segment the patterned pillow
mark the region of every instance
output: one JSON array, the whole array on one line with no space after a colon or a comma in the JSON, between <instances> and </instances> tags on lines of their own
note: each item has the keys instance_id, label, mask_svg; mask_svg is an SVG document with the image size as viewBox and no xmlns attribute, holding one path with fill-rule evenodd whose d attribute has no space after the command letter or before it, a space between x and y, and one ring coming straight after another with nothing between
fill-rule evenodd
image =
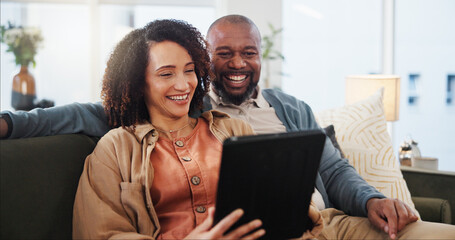
<instances>
[{"instance_id":1,"label":"patterned pillow","mask_svg":"<svg viewBox=\"0 0 455 240\"><path fill-rule=\"evenodd\" d=\"M323 127L333 124L335 128L336 138L340 146L349 162L366 181L388 197L399 199L406 203L415 211L415 208L405 181L399 168L399 164L393 151L390 136L387 131L387 127L383 107L383 89L380 89L373 95L362 101L336 109L326 110L315 114L317 122Z\"/></svg>"}]
</instances>

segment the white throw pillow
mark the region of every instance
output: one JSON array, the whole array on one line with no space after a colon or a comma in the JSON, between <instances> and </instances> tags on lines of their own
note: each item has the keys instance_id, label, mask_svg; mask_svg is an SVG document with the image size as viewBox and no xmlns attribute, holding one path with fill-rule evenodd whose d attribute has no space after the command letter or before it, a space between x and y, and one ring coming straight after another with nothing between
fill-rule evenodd
<instances>
[{"instance_id":1,"label":"white throw pillow","mask_svg":"<svg viewBox=\"0 0 455 240\"><path fill-rule=\"evenodd\" d=\"M342 150L349 162L367 182L388 197L400 199L407 204L415 211L415 206L411 199L410 193L400 170L399 164L393 151L390 135L387 130L387 126L385 118L382 99L384 89L380 89L374 94L365 100L339 108L327 110L315 114L316 119L322 128L332 124L334 125L336 138Z\"/></svg>"}]
</instances>

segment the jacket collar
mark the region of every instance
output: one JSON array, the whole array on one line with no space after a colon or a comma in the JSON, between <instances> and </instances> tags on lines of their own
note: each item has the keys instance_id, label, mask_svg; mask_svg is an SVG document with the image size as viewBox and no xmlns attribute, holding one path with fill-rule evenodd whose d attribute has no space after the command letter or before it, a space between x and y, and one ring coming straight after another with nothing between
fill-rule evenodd
<instances>
[{"instance_id":1,"label":"jacket collar","mask_svg":"<svg viewBox=\"0 0 455 240\"><path fill-rule=\"evenodd\" d=\"M128 131L134 135L139 143L142 143L145 138L147 142L153 139L156 141L156 140L158 136L158 132L154 126L151 123L147 122L145 123L137 124L135 130L133 131L132 127L127 127L127 131ZM211 110L203 113L202 113L201 117L207 120L209 124L210 129L214 123L214 119L217 118L230 118L228 114L215 110ZM151 136L151 138L150 138L146 136Z\"/></svg>"}]
</instances>

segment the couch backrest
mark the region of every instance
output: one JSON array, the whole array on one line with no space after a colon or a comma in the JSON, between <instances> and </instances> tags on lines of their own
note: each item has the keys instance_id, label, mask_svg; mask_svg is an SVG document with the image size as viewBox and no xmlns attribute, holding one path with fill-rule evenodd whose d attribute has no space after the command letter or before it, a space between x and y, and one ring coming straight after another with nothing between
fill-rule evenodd
<instances>
[{"instance_id":1,"label":"couch backrest","mask_svg":"<svg viewBox=\"0 0 455 240\"><path fill-rule=\"evenodd\" d=\"M86 156L92 152L98 139L78 134L65 135L0 141L0 187L1 193L0 200L0 239L71 239L72 229L72 209L79 178L81 174Z\"/></svg>"},{"instance_id":2,"label":"couch backrest","mask_svg":"<svg viewBox=\"0 0 455 240\"><path fill-rule=\"evenodd\" d=\"M425 197L445 199L449 202L451 211L451 215L450 219L455 226L455 193L454 189L455 181L455 173L451 172L438 171L426 169L422 169L411 167L402 166L401 169L404 177L411 192L412 196L417 197Z\"/></svg>"}]
</instances>

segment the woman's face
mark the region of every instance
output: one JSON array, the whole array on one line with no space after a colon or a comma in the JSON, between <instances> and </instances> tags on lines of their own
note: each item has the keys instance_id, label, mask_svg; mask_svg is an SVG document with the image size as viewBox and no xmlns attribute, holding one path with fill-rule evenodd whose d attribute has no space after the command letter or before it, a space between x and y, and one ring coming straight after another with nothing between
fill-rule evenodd
<instances>
[{"instance_id":1,"label":"woman's face","mask_svg":"<svg viewBox=\"0 0 455 240\"><path fill-rule=\"evenodd\" d=\"M191 101L198 83L193 60L185 48L174 42L170 41L164 41L157 43L153 43L150 48L149 53L149 63L146 69L146 79L145 100L150 116L154 118L158 116L175 119L188 115Z\"/></svg>"}]
</instances>

